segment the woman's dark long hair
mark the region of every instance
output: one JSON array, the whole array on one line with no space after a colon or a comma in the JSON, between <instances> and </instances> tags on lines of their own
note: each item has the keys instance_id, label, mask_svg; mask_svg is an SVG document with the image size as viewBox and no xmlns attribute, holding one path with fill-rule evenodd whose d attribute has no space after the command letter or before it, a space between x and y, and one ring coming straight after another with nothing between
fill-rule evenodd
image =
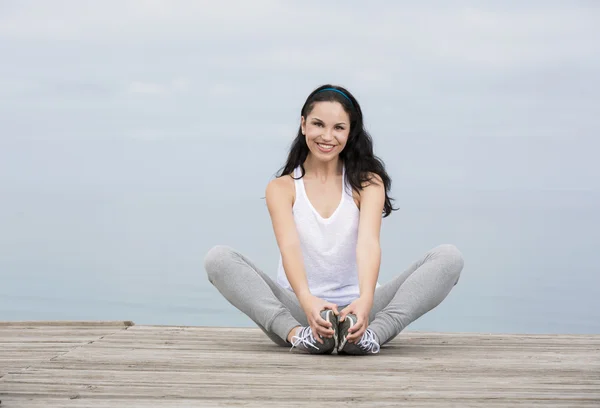
<instances>
[{"instance_id":1,"label":"woman's dark long hair","mask_svg":"<svg viewBox=\"0 0 600 408\"><path fill-rule=\"evenodd\" d=\"M391 180L386 171L383 161L374 155L372 138L364 127L362 111L358 102L351 93L342 87L325 84L314 90L308 97L301 110L301 116L307 117L311 112L316 102L327 101L340 103L350 118L350 131L347 143L340 154L340 158L346 168L346 180L355 191L359 192L372 181L369 173L374 173L380 176L385 188L385 201L383 211L383 217L390 215L392 211L398 209L391 207L393 199L389 197L388 193L391 187ZM291 174L296 167L301 166L301 178L306 174L303 164L309 152L305 137L300 126L296 137L292 142L286 163L278 172L277 177ZM332 88L338 91L329 90L320 91L326 88ZM346 97L338 92L344 93Z\"/></svg>"}]
</instances>

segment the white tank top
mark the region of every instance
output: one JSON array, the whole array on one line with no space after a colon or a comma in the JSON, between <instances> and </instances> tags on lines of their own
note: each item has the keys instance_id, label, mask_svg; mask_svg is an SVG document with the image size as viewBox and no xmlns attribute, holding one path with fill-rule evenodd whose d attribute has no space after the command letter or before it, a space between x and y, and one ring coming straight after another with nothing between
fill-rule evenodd
<instances>
[{"instance_id":1,"label":"white tank top","mask_svg":"<svg viewBox=\"0 0 600 408\"><path fill-rule=\"evenodd\" d=\"M359 210L353 199L351 186L345 181L345 167L343 167L343 186L341 199L337 208L329 218L324 218L318 213L309 200L305 190L303 178L294 180L296 197L293 207L293 215L300 241L309 288L311 294L340 306L349 304L359 296L358 274L357 270L356 251L359 217ZM277 283L284 288L293 291L286 276L280 253L277 277ZM301 170L298 166L294 171L294 177L298 178L301 174Z\"/></svg>"}]
</instances>

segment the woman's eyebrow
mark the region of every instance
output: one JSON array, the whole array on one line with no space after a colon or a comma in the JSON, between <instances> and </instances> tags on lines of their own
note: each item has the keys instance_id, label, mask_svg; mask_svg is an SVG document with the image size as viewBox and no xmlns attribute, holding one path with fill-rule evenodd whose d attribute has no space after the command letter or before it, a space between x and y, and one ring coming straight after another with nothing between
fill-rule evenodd
<instances>
[{"instance_id":1,"label":"woman's eyebrow","mask_svg":"<svg viewBox=\"0 0 600 408\"><path fill-rule=\"evenodd\" d=\"M313 117L312 120L317 120L315 121L323 122L322 120L316 117ZM336 123L336 125L346 125L346 122L338 122L340 123Z\"/></svg>"}]
</instances>

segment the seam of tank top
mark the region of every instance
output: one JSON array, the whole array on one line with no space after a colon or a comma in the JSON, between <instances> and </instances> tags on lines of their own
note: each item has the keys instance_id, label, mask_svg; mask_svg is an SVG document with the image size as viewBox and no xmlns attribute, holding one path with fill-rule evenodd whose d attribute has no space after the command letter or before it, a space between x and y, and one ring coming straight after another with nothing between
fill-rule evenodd
<instances>
[{"instance_id":1,"label":"seam of tank top","mask_svg":"<svg viewBox=\"0 0 600 408\"><path fill-rule=\"evenodd\" d=\"M293 171L293 177L295 189L295 198L294 203L291 209L295 209L297 206L299 198L300 200L300 195L302 195L301 186L299 186L299 179L295 179L298 177L298 167L295 167Z\"/></svg>"},{"instance_id":2,"label":"seam of tank top","mask_svg":"<svg viewBox=\"0 0 600 408\"><path fill-rule=\"evenodd\" d=\"M347 193L345 186L346 185L345 178L345 167L343 167L342 180L342 193L338 205L332 214L327 218L322 217L314 207L310 201L307 194L304 183L302 178L295 180L296 186L296 190L299 191L300 189L306 203L310 209L318 218L321 223L328 224L333 222L337 215L342 209L346 201L346 197ZM294 177L298 177L297 171L295 168L294 173ZM356 207L355 202L354 205Z\"/></svg>"},{"instance_id":3,"label":"seam of tank top","mask_svg":"<svg viewBox=\"0 0 600 408\"><path fill-rule=\"evenodd\" d=\"M347 186L345 192L347 194L348 198L349 202L350 201L353 208L354 209L358 211L360 211L360 209L354 200L353 191L352 186L348 183L346 183Z\"/></svg>"}]
</instances>

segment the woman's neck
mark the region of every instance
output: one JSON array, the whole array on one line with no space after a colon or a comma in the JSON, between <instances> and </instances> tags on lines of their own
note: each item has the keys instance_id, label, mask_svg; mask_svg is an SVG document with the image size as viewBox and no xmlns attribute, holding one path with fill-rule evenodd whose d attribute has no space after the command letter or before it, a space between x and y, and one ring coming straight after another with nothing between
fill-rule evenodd
<instances>
[{"instance_id":1,"label":"woman's neck","mask_svg":"<svg viewBox=\"0 0 600 408\"><path fill-rule=\"evenodd\" d=\"M338 176L342 173L342 167L343 163L339 158L339 156L332 160L326 162L317 160L310 153L306 159L304 163L304 167L306 174L312 178L316 178L322 181Z\"/></svg>"}]
</instances>

